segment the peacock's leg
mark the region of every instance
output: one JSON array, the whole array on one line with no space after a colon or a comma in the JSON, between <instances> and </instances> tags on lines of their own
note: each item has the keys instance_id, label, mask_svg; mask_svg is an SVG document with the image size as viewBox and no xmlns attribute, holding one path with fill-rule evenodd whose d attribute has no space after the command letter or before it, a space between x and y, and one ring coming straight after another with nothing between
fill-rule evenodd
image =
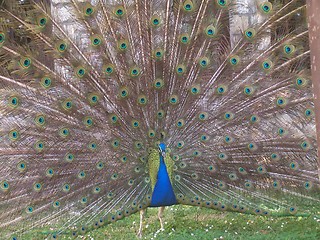
<instances>
[{"instance_id":1,"label":"peacock's leg","mask_svg":"<svg viewBox=\"0 0 320 240\"><path fill-rule=\"evenodd\" d=\"M140 225L139 229L138 234L137 234L139 238L142 238L142 232L143 222L145 215L146 209L144 209L140 211Z\"/></svg>"},{"instance_id":2,"label":"peacock's leg","mask_svg":"<svg viewBox=\"0 0 320 240\"><path fill-rule=\"evenodd\" d=\"M160 221L161 226L161 230L164 230L163 219L163 213L165 208L163 205L161 208L160 206L158 213L158 217Z\"/></svg>"}]
</instances>

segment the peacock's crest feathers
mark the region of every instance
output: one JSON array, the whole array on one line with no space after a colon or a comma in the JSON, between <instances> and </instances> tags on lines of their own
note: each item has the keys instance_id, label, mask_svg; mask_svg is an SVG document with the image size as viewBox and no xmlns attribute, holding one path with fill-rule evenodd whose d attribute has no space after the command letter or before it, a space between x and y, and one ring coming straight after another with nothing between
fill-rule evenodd
<instances>
[{"instance_id":1,"label":"peacock's crest feathers","mask_svg":"<svg viewBox=\"0 0 320 240\"><path fill-rule=\"evenodd\" d=\"M160 163L158 148L160 141L165 142L168 147L164 161L178 203L225 210L267 215L280 214L315 213L319 204L319 180L316 148L313 98L311 90L308 30L303 20L305 5L293 0L284 5L277 1L259 1L251 8L257 13L250 25L235 29L238 4L229 0L200 1L196 0L176 1L118 1L98 0L93 3L71 0L63 17L46 1L33 1L23 4L13 1L4 1L1 7L0 30L0 164L0 229L5 236L19 236L30 229L50 222L56 230L51 237L65 231L74 236L122 218L150 205ZM282 24L286 22L291 23L286 27ZM61 223L54 226L56 219Z\"/></svg>"}]
</instances>

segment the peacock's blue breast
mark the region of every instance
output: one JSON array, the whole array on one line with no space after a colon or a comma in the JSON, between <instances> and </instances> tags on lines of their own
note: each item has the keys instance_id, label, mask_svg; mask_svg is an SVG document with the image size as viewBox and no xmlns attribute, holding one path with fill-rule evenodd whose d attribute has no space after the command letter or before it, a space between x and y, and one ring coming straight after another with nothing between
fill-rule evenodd
<instances>
[{"instance_id":1,"label":"peacock's blue breast","mask_svg":"<svg viewBox=\"0 0 320 240\"><path fill-rule=\"evenodd\" d=\"M151 203L150 207L168 206L172 205L177 204L177 201L175 196L165 164L162 156L160 156L160 165L157 177L157 181L153 191Z\"/></svg>"}]
</instances>

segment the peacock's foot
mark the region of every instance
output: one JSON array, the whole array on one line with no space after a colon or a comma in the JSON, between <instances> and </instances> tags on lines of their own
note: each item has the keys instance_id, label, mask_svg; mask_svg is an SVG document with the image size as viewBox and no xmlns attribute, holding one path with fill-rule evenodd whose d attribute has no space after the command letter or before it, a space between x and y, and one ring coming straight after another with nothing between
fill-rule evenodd
<instances>
[{"instance_id":1,"label":"peacock's foot","mask_svg":"<svg viewBox=\"0 0 320 240\"><path fill-rule=\"evenodd\" d=\"M138 239L139 238L142 238L142 231L139 230L137 234Z\"/></svg>"}]
</instances>

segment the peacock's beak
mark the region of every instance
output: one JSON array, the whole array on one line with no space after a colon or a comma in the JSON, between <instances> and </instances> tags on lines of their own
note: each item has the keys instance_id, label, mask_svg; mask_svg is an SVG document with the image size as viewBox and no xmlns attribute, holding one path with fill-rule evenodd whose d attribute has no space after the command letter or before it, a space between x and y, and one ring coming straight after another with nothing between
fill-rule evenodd
<instances>
[{"instance_id":1,"label":"peacock's beak","mask_svg":"<svg viewBox=\"0 0 320 240\"><path fill-rule=\"evenodd\" d=\"M163 157L164 159L166 155L166 152L164 151L162 151L161 154Z\"/></svg>"}]
</instances>

